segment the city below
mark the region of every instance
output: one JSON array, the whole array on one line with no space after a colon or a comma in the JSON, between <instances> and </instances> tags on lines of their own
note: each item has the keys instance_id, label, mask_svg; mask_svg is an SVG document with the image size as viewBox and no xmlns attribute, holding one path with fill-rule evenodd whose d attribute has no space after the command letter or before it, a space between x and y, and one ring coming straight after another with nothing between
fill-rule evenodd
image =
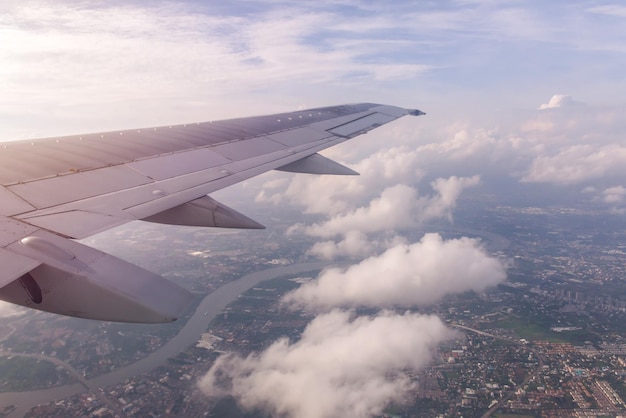
<instances>
[{"instance_id":1,"label":"city below","mask_svg":"<svg viewBox=\"0 0 626 418\"><path fill-rule=\"evenodd\" d=\"M280 337L297 340L314 315L285 308L280 302L282 296L332 262L320 262L306 255L313 241L309 237L281 234L299 214L286 210L266 231L228 231L162 227L148 224L134 224L91 239L88 243L120 255L133 248L131 260L182 284L199 296L188 316L168 325L129 325L76 319L23 310L0 321L0 417L26 416L30 418L56 416L121 417L138 416L268 417L267 412L243 410L233 397L208 398L197 385L221 353L236 353L242 356L263 350ZM412 311L439 316L456 333L454 338L439 346L432 362L423 369L406 371L413 384L409 399L386 406L383 416L398 417L462 416L467 417L591 417L626 416L626 291L624 271L626 260L626 226L622 217L588 209L486 206L477 198L464 198L463 210L456 211L454 224L431 224L410 233L409 240L418 241L423 233L436 231L447 239L467 236L481 239L488 251L508 263L507 281L480 294L471 292L446 297L442 302ZM244 289L228 290L227 285L246 279ZM225 306L213 306L212 293ZM397 307L400 313L412 307Z\"/></svg>"}]
</instances>

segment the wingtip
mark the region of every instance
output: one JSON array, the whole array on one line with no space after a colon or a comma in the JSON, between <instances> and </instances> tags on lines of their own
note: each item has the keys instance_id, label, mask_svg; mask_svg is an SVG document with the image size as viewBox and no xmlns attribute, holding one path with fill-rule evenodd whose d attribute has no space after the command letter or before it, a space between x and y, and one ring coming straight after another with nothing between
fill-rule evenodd
<instances>
[{"instance_id":1,"label":"wingtip","mask_svg":"<svg viewBox=\"0 0 626 418\"><path fill-rule=\"evenodd\" d=\"M426 113L417 109L408 109L408 113L409 115L416 116L425 115Z\"/></svg>"}]
</instances>

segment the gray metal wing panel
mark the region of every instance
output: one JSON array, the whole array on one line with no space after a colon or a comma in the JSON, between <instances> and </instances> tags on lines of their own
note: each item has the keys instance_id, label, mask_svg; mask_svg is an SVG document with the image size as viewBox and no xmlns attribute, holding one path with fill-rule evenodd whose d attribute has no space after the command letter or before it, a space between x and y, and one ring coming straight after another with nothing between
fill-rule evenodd
<instances>
[{"instance_id":1,"label":"gray metal wing panel","mask_svg":"<svg viewBox=\"0 0 626 418\"><path fill-rule=\"evenodd\" d=\"M123 131L123 135L109 133L60 138L60 143L85 151L97 153L100 159L104 157L126 158L122 165L56 177L54 173L46 179L11 185L11 190L35 206L38 210L31 210L27 203L24 212L15 214L19 219L30 220L33 224L71 236L88 236L91 230L100 231L109 224L147 217L262 173L294 162L348 139L325 130L348 125L349 135L365 131L409 112L403 109L370 104L362 104L307 110L283 114L206 123ZM60 215L73 212L104 215L115 219L109 219L89 215L81 216L81 228L67 227L69 215ZM113 176L113 183L98 179L105 176L109 169L131 170L129 176ZM173 153L151 155L143 149L147 140L154 144L150 152L175 149ZM57 196L45 196L50 190L63 189L72 190L75 181L75 190L61 193ZM248 139L242 139L260 131L264 134ZM362 119L358 126L346 124ZM215 143L229 138L235 138L226 143ZM201 147L189 147L190 142ZM93 177L88 173L103 173Z\"/></svg>"},{"instance_id":2,"label":"gray metal wing panel","mask_svg":"<svg viewBox=\"0 0 626 418\"><path fill-rule=\"evenodd\" d=\"M286 146L278 143L267 138L259 137L247 140L232 142L215 146L210 149L220 154L233 161L238 161L269 153L286 149Z\"/></svg>"},{"instance_id":3,"label":"gray metal wing panel","mask_svg":"<svg viewBox=\"0 0 626 418\"><path fill-rule=\"evenodd\" d=\"M35 208L16 195L5 187L0 186L0 215L5 216L10 216L30 211L35 209Z\"/></svg>"},{"instance_id":4,"label":"gray metal wing panel","mask_svg":"<svg viewBox=\"0 0 626 418\"><path fill-rule=\"evenodd\" d=\"M84 155L79 149L88 148L88 154L95 162L102 162L101 167L119 164L166 153L181 151L188 148L189 141L199 147L249 138L256 135L277 133L343 116L348 116L378 106L373 104L358 104L305 110L296 112L246 118L240 118L207 123L168 126L137 130L114 131L78 136L58 137L24 141L18 141L5 144L6 147L24 149L32 146L44 149L57 147L70 153L76 147L76 153ZM0 183L4 185L67 173L71 169L95 168L93 161L80 164L80 157L76 157L76 164L69 167L67 163L47 158L28 152L17 155L0 149ZM19 160L18 164L11 164L15 159Z\"/></svg>"},{"instance_id":5,"label":"gray metal wing panel","mask_svg":"<svg viewBox=\"0 0 626 418\"><path fill-rule=\"evenodd\" d=\"M261 126L256 126L252 124L246 124L242 122L238 123L239 124L229 121L222 121L218 123L222 126L229 128L233 128L238 129L246 133L250 137L254 137L263 135L269 132Z\"/></svg>"},{"instance_id":6,"label":"gray metal wing panel","mask_svg":"<svg viewBox=\"0 0 626 418\"><path fill-rule=\"evenodd\" d=\"M285 145L289 147L293 147L302 145L327 138L332 136L332 135L318 130L307 127L291 130L268 135L268 138Z\"/></svg>"},{"instance_id":7,"label":"gray metal wing panel","mask_svg":"<svg viewBox=\"0 0 626 418\"><path fill-rule=\"evenodd\" d=\"M64 144L59 143L57 144L36 145L27 150L22 151L22 158L24 153L28 153L30 158L37 159L41 162L42 168L49 170L53 169L59 171L59 173L98 168L107 165L108 161L74 146L69 147ZM19 161L21 156L14 156Z\"/></svg>"},{"instance_id":8,"label":"gray metal wing panel","mask_svg":"<svg viewBox=\"0 0 626 418\"><path fill-rule=\"evenodd\" d=\"M206 140L198 131L203 131L199 124L187 124L189 125L178 126L174 127L169 140L174 144L175 144L176 150L186 149L206 146ZM162 136L160 132L155 132L149 129L140 131L145 138L150 141L160 141Z\"/></svg>"},{"instance_id":9,"label":"gray metal wing panel","mask_svg":"<svg viewBox=\"0 0 626 418\"><path fill-rule=\"evenodd\" d=\"M202 148L194 150L185 151L169 155L145 159L127 164L127 166L132 168L155 180L161 180L184 175L222 165L232 162L229 159L208 148Z\"/></svg>"},{"instance_id":10,"label":"gray metal wing panel","mask_svg":"<svg viewBox=\"0 0 626 418\"><path fill-rule=\"evenodd\" d=\"M0 264L2 267L2 275L0 275L0 289L26 273L40 265L41 262L28 257L13 253L13 252L0 248Z\"/></svg>"},{"instance_id":11,"label":"gray metal wing panel","mask_svg":"<svg viewBox=\"0 0 626 418\"><path fill-rule=\"evenodd\" d=\"M177 151L178 147L170 141L157 141L147 139L143 133L134 131L126 133L105 133L95 137L96 142L120 148L136 154L135 158L139 158ZM171 135L167 128L160 128L162 131L161 135L169 139Z\"/></svg>"},{"instance_id":12,"label":"gray metal wing panel","mask_svg":"<svg viewBox=\"0 0 626 418\"><path fill-rule=\"evenodd\" d=\"M207 139L214 138L222 138L226 141L230 141L252 137L249 133L242 129L236 126L227 126L223 124L219 123L211 123L202 127L207 130L204 134L206 135Z\"/></svg>"},{"instance_id":13,"label":"gray metal wing panel","mask_svg":"<svg viewBox=\"0 0 626 418\"><path fill-rule=\"evenodd\" d=\"M79 152L84 152L94 156L93 157L106 162L106 165L117 165L128 161L128 153L123 149L112 144L100 141L80 139L77 138L76 140L72 141L68 148L74 148Z\"/></svg>"},{"instance_id":14,"label":"gray metal wing panel","mask_svg":"<svg viewBox=\"0 0 626 418\"><path fill-rule=\"evenodd\" d=\"M372 113L355 120L350 121L328 130L332 134L344 137L351 138L367 131L396 119L396 117L380 113Z\"/></svg>"},{"instance_id":15,"label":"gray metal wing panel","mask_svg":"<svg viewBox=\"0 0 626 418\"><path fill-rule=\"evenodd\" d=\"M90 197L103 195L113 192L134 187L151 182L151 180L132 169L124 166L115 166L106 168L50 178L24 183L17 184L9 187L11 191L29 203L37 208L47 208L66 203L86 199Z\"/></svg>"},{"instance_id":16,"label":"gray metal wing panel","mask_svg":"<svg viewBox=\"0 0 626 418\"><path fill-rule=\"evenodd\" d=\"M29 224L37 226L47 230L54 231L71 238L81 239L123 224L129 222L133 218L126 216L117 217L109 215L78 210L71 210L71 211L31 217L25 219Z\"/></svg>"},{"instance_id":17,"label":"gray metal wing panel","mask_svg":"<svg viewBox=\"0 0 626 418\"><path fill-rule=\"evenodd\" d=\"M20 159L14 154L8 157L4 154L0 154L0 184L5 185L14 184L24 179L39 178L50 175L51 170L43 168L36 159L28 158L26 163Z\"/></svg>"}]
</instances>

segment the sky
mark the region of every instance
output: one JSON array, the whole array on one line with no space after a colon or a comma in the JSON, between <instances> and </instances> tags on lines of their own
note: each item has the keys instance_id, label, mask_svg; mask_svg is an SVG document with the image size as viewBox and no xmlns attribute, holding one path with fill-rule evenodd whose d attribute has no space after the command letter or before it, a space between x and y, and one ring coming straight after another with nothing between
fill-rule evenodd
<instances>
[{"instance_id":1,"label":"sky","mask_svg":"<svg viewBox=\"0 0 626 418\"><path fill-rule=\"evenodd\" d=\"M439 318L421 315L414 308L438 302L445 295L471 290L481 292L505 279L509 262L490 254L479 240L466 238L447 240L435 233L411 240L411 231L432 220L454 221L454 212L464 194L494 193L527 198L524 204L532 206L586 204L613 215L626 212L626 29L626 6L610 1L519 1L513 0L401 1L387 2L344 0L305 2L284 0L215 2L117 1L3 1L0 5L0 141L228 118L363 101L418 108L428 115L402 119L324 153L360 172L362 176L342 178L271 173L232 188L230 196L244 196L260 205L291 205L303 209L303 222L290 226L286 234L307 234L317 241L308 251L312 257L350 260L348 267L325 270L282 300L286 308L316 313L298 341L277 340L264 351L246 356L224 355L198 384L207 396L233 395L244 408L263 408L279 416L330 417L340 411L346 416L366 417L380 412L389 402L400 402L412 386L403 371L428 365L438 344L456 336ZM324 405L309 402L306 394L316 392L326 400ZM389 345L373 344L361 353L362 341L375 342L383 338ZM363 306L377 312L365 317L354 313Z\"/></svg>"}]
</instances>

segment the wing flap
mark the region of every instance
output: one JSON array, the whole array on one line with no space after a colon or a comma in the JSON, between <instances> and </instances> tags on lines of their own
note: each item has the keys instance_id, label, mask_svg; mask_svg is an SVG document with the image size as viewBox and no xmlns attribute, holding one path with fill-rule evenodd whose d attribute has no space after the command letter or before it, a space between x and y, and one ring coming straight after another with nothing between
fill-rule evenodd
<instances>
[{"instance_id":1,"label":"wing flap","mask_svg":"<svg viewBox=\"0 0 626 418\"><path fill-rule=\"evenodd\" d=\"M212 148L215 152L222 155L232 161L239 161L255 157L261 155L272 153L286 149L286 146L268 138L262 137L257 137L242 141L237 141L216 146Z\"/></svg>"},{"instance_id":2,"label":"wing flap","mask_svg":"<svg viewBox=\"0 0 626 418\"><path fill-rule=\"evenodd\" d=\"M18 278L39 266L42 263L29 257L23 256L4 249L0 249L0 266L2 266L2 275L0 275L0 289Z\"/></svg>"},{"instance_id":3,"label":"wing flap","mask_svg":"<svg viewBox=\"0 0 626 418\"><path fill-rule=\"evenodd\" d=\"M31 224L50 231L53 231L67 237L77 239L82 239L92 235L123 224L133 219L128 217L123 218L104 214L78 210L71 210L71 211L55 213L44 215L24 218L23 220Z\"/></svg>"},{"instance_id":4,"label":"wing flap","mask_svg":"<svg viewBox=\"0 0 626 418\"><path fill-rule=\"evenodd\" d=\"M307 157L277 168L276 170L289 172L313 174L348 175L358 175L359 173L349 168L319 154L315 153Z\"/></svg>"},{"instance_id":5,"label":"wing flap","mask_svg":"<svg viewBox=\"0 0 626 418\"><path fill-rule=\"evenodd\" d=\"M208 148L196 149L163 156L158 156L130 163L126 165L155 180L163 180L196 172L229 163L229 159Z\"/></svg>"},{"instance_id":6,"label":"wing flap","mask_svg":"<svg viewBox=\"0 0 626 418\"><path fill-rule=\"evenodd\" d=\"M325 132L309 127L285 131L270 135L267 137L288 147L295 147L311 143L312 142L323 140L332 136Z\"/></svg>"},{"instance_id":7,"label":"wing flap","mask_svg":"<svg viewBox=\"0 0 626 418\"><path fill-rule=\"evenodd\" d=\"M21 197L32 205L38 208L47 208L70 202L77 201L138 186L144 184L151 183L150 179L134 170L122 165L89 171L52 177L14 185L8 187L12 192Z\"/></svg>"},{"instance_id":8,"label":"wing flap","mask_svg":"<svg viewBox=\"0 0 626 418\"><path fill-rule=\"evenodd\" d=\"M207 195L202 197L154 215L141 219L150 222L175 225L228 228L253 229L264 229L264 226L229 207L216 201Z\"/></svg>"},{"instance_id":9,"label":"wing flap","mask_svg":"<svg viewBox=\"0 0 626 418\"><path fill-rule=\"evenodd\" d=\"M329 132L340 137L351 138L367 132L379 126L381 126L398 118L397 117L388 115L381 113L372 113L361 117L361 118L344 123L327 130Z\"/></svg>"},{"instance_id":10,"label":"wing flap","mask_svg":"<svg viewBox=\"0 0 626 418\"><path fill-rule=\"evenodd\" d=\"M0 215L9 216L34 210L35 208L16 195L16 194L4 187L0 186Z\"/></svg>"}]
</instances>

